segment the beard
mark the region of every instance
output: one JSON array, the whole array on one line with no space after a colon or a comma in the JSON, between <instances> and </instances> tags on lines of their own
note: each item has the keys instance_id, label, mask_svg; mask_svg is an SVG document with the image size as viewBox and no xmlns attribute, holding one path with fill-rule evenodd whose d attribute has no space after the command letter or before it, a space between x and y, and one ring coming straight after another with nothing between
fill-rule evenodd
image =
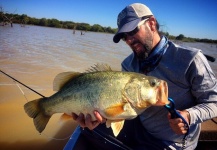
<instances>
[{"instance_id":1,"label":"beard","mask_svg":"<svg viewBox=\"0 0 217 150\"><path fill-rule=\"evenodd\" d=\"M143 49L139 52L135 52L134 50L134 52L139 60L142 61L148 58L148 57L150 53L152 48L151 48L149 44L148 45L147 43L143 45Z\"/></svg>"},{"instance_id":2,"label":"beard","mask_svg":"<svg viewBox=\"0 0 217 150\"><path fill-rule=\"evenodd\" d=\"M133 50L134 53L140 61L142 61L146 59L147 59L147 58L151 52L152 51L153 37L153 36L150 31L147 27L146 25L145 31L146 31L144 39L140 40L142 41L136 41L139 42L143 45L143 49L142 49L139 51L137 51Z\"/></svg>"}]
</instances>

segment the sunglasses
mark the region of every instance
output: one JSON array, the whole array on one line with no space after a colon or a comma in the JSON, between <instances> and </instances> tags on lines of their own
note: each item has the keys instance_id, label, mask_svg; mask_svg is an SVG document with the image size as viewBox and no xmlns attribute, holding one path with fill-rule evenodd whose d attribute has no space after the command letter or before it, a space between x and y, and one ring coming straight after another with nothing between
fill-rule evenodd
<instances>
[{"instance_id":1,"label":"sunglasses","mask_svg":"<svg viewBox=\"0 0 217 150\"><path fill-rule=\"evenodd\" d=\"M125 41L126 41L127 36L134 36L140 29L141 25L142 25L149 19L144 19L146 20L142 20L135 29L129 32L123 33L123 35L122 40Z\"/></svg>"}]
</instances>

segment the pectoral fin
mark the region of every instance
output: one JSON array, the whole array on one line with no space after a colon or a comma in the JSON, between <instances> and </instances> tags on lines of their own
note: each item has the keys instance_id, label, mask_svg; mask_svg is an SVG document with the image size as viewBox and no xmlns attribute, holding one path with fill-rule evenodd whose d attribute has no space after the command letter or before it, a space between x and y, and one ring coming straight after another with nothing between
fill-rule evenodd
<instances>
[{"instance_id":1,"label":"pectoral fin","mask_svg":"<svg viewBox=\"0 0 217 150\"><path fill-rule=\"evenodd\" d=\"M124 112L124 105L126 104L122 103L120 104L119 104L106 108L105 111L106 116L110 117L114 117Z\"/></svg>"},{"instance_id":2,"label":"pectoral fin","mask_svg":"<svg viewBox=\"0 0 217 150\"><path fill-rule=\"evenodd\" d=\"M111 126L111 127L113 131L113 133L116 137L118 135L123 127L124 123L124 120L119 120L121 121L107 121L106 124L107 127Z\"/></svg>"},{"instance_id":3,"label":"pectoral fin","mask_svg":"<svg viewBox=\"0 0 217 150\"><path fill-rule=\"evenodd\" d=\"M72 116L65 113L61 115L60 120L62 121L71 120L72 118Z\"/></svg>"}]
</instances>

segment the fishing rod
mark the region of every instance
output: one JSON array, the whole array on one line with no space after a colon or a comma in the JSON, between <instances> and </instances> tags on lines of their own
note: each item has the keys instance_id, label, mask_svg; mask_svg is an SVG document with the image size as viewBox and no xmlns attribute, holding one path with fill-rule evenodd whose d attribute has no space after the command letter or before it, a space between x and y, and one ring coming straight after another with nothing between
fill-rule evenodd
<instances>
[{"instance_id":1,"label":"fishing rod","mask_svg":"<svg viewBox=\"0 0 217 150\"><path fill-rule=\"evenodd\" d=\"M23 83L14 78L1 70L0 69L1 74L2 72L3 74L17 82L30 90L44 98L45 96L36 91Z\"/></svg>"}]
</instances>

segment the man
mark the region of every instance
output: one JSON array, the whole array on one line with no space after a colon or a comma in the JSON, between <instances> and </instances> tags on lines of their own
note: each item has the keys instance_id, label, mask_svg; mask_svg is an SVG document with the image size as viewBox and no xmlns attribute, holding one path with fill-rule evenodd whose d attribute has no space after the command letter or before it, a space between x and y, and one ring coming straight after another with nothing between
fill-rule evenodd
<instances>
[{"instance_id":1,"label":"man","mask_svg":"<svg viewBox=\"0 0 217 150\"><path fill-rule=\"evenodd\" d=\"M122 63L122 67L123 71L130 71L137 72L156 77L168 81L169 97L173 99L180 114L186 121L189 126L188 130L182 119L178 118L172 119L170 113L163 107L158 107L152 106L145 110L140 116L133 120L127 121L125 126L119 138L125 144L134 149L182 149L180 148L192 149L196 148L202 122L217 116L217 84L215 76L206 59L200 50L188 49L181 47L168 40L165 36L160 36L158 22L148 7L138 2L128 6L119 13L117 22L118 26L118 30L113 39L116 44L122 39L131 47L133 53L126 58ZM90 116L77 115L73 114L74 119L79 123L81 127L87 127L91 130L95 128L101 123L105 121L98 112L94 112L96 117L98 120L92 123ZM185 134L189 130L188 135Z\"/></svg>"}]
</instances>

